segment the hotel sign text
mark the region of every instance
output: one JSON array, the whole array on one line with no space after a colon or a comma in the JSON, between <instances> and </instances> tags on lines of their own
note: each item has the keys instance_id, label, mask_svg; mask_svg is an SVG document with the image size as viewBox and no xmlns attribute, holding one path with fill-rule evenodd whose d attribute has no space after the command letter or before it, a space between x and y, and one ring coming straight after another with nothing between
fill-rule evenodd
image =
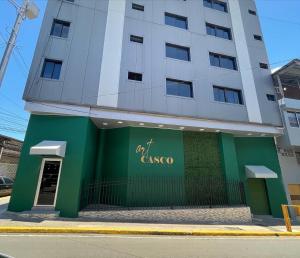
<instances>
[{"instance_id":1,"label":"hotel sign text","mask_svg":"<svg viewBox=\"0 0 300 258\"><path fill-rule=\"evenodd\" d=\"M141 145L138 145L136 149L136 153L141 155L140 157L140 161L141 163L156 164L165 165L163 164L172 165L174 162L174 158L169 156L164 156L158 155L152 156L150 153L151 148L154 143L153 139L150 139L146 144L145 146Z\"/></svg>"}]
</instances>

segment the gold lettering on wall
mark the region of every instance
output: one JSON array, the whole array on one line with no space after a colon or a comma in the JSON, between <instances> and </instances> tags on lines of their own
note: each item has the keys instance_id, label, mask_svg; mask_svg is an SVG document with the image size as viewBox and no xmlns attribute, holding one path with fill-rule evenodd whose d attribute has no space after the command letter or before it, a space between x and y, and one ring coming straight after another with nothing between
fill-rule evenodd
<instances>
[{"instance_id":1,"label":"gold lettering on wall","mask_svg":"<svg viewBox=\"0 0 300 258\"><path fill-rule=\"evenodd\" d=\"M174 159L173 157L159 156L152 156L150 153L151 148L154 143L153 139L149 139L151 140L147 141L145 146L141 145L138 145L136 149L136 153L141 155L140 158L140 162L144 164L149 163L147 164L164 165L171 165L174 163Z\"/></svg>"}]
</instances>

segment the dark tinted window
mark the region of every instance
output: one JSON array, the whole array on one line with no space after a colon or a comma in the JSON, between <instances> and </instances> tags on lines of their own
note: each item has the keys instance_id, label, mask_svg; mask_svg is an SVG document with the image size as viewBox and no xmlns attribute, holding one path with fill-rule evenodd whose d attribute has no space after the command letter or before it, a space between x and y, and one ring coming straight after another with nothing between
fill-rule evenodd
<instances>
[{"instance_id":1,"label":"dark tinted window","mask_svg":"<svg viewBox=\"0 0 300 258\"><path fill-rule=\"evenodd\" d=\"M213 67L214 66L220 67L233 70L237 70L236 61L237 60L233 57L222 55L214 53L209 53L210 59L210 63Z\"/></svg>"},{"instance_id":2,"label":"dark tinted window","mask_svg":"<svg viewBox=\"0 0 300 258\"><path fill-rule=\"evenodd\" d=\"M299 127L299 123L298 119L300 118L300 114L297 119L297 113L293 112L287 112L288 117L289 121L291 127Z\"/></svg>"},{"instance_id":3,"label":"dark tinted window","mask_svg":"<svg viewBox=\"0 0 300 258\"><path fill-rule=\"evenodd\" d=\"M59 37L67 38L68 36L70 25L70 23L68 22L63 21L54 19L52 26L51 33L51 35Z\"/></svg>"},{"instance_id":4,"label":"dark tinted window","mask_svg":"<svg viewBox=\"0 0 300 258\"><path fill-rule=\"evenodd\" d=\"M144 6L142 5L137 4L133 3L132 4L132 9L140 11L144 11Z\"/></svg>"},{"instance_id":5,"label":"dark tinted window","mask_svg":"<svg viewBox=\"0 0 300 258\"><path fill-rule=\"evenodd\" d=\"M260 68L264 69L268 69L268 65L264 63L260 63L259 62Z\"/></svg>"},{"instance_id":6,"label":"dark tinted window","mask_svg":"<svg viewBox=\"0 0 300 258\"><path fill-rule=\"evenodd\" d=\"M166 82L166 89L167 95L171 95L187 97L193 98L193 90L192 83L190 82L182 81L171 79L167 79Z\"/></svg>"},{"instance_id":7,"label":"dark tinted window","mask_svg":"<svg viewBox=\"0 0 300 258\"><path fill-rule=\"evenodd\" d=\"M268 100L271 101L276 101L275 95L271 94L268 94L266 95Z\"/></svg>"},{"instance_id":8,"label":"dark tinted window","mask_svg":"<svg viewBox=\"0 0 300 258\"><path fill-rule=\"evenodd\" d=\"M222 87L214 86L213 89L214 93L214 97L215 101L237 104L243 104L243 102L242 95L240 90L231 89Z\"/></svg>"},{"instance_id":9,"label":"dark tinted window","mask_svg":"<svg viewBox=\"0 0 300 258\"><path fill-rule=\"evenodd\" d=\"M227 12L228 11L227 6L228 5L224 2L217 0L203 0L203 2L204 6L210 8L224 12Z\"/></svg>"},{"instance_id":10,"label":"dark tinted window","mask_svg":"<svg viewBox=\"0 0 300 258\"><path fill-rule=\"evenodd\" d=\"M13 184L13 181L9 178L5 177L3 178L6 184Z\"/></svg>"},{"instance_id":11,"label":"dark tinted window","mask_svg":"<svg viewBox=\"0 0 300 258\"><path fill-rule=\"evenodd\" d=\"M128 73L128 78L129 80L142 81L142 75L141 73L129 72Z\"/></svg>"},{"instance_id":12,"label":"dark tinted window","mask_svg":"<svg viewBox=\"0 0 300 258\"><path fill-rule=\"evenodd\" d=\"M175 45L167 43L166 46L166 55L167 57L181 60L190 61L190 53L189 48Z\"/></svg>"},{"instance_id":13,"label":"dark tinted window","mask_svg":"<svg viewBox=\"0 0 300 258\"><path fill-rule=\"evenodd\" d=\"M254 15L256 15L256 12L252 10L248 9L250 10L248 10L249 14Z\"/></svg>"},{"instance_id":14,"label":"dark tinted window","mask_svg":"<svg viewBox=\"0 0 300 258\"><path fill-rule=\"evenodd\" d=\"M138 43L141 43L142 45L143 41L143 37L132 35L130 37L130 41Z\"/></svg>"},{"instance_id":15,"label":"dark tinted window","mask_svg":"<svg viewBox=\"0 0 300 258\"><path fill-rule=\"evenodd\" d=\"M61 61L52 60L48 59L47 58L44 62L44 65L42 71L41 77L45 78L54 79L59 79L60 75L60 74L62 63Z\"/></svg>"},{"instance_id":16,"label":"dark tinted window","mask_svg":"<svg viewBox=\"0 0 300 258\"><path fill-rule=\"evenodd\" d=\"M165 24L168 25L184 29L188 29L188 27L187 18L182 16L174 15L176 14L165 13Z\"/></svg>"},{"instance_id":17,"label":"dark tinted window","mask_svg":"<svg viewBox=\"0 0 300 258\"><path fill-rule=\"evenodd\" d=\"M258 35L254 35L254 39L257 40L262 41L262 36Z\"/></svg>"},{"instance_id":18,"label":"dark tinted window","mask_svg":"<svg viewBox=\"0 0 300 258\"><path fill-rule=\"evenodd\" d=\"M4 183L3 179L0 177L0 185L3 185Z\"/></svg>"},{"instance_id":19,"label":"dark tinted window","mask_svg":"<svg viewBox=\"0 0 300 258\"><path fill-rule=\"evenodd\" d=\"M231 30L228 28L223 27L207 23L206 22L206 26L207 34L218 37L231 40L232 39L231 34Z\"/></svg>"}]
</instances>

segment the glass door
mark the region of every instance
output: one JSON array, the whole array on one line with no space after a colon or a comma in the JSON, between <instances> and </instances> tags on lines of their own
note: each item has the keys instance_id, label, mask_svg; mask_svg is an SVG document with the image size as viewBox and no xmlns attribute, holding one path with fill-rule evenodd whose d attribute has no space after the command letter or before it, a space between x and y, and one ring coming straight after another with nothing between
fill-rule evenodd
<instances>
[{"instance_id":1,"label":"glass door","mask_svg":"<svg viewBox=\"0 0 300 258\"><path fill-rule=\"evenodd\" d=\"M36 205L41 206L54 206L55 204L56 195L58 183L59 174L61 165L61 160L57 160L45 159L42 164L40 179L39 184L38 193L36 201Z\"/></svg>"}]
</instances>

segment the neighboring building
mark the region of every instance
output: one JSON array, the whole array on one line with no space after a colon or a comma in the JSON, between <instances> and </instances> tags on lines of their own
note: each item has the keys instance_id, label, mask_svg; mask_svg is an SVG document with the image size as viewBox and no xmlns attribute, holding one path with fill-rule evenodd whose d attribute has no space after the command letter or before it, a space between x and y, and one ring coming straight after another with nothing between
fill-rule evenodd
<instances>
[{"instance_id":1,"label":"neighboring building","mask_svg":"<svg viewBox=\"0 0 300 258\"><path fill-rule=\"evenodd\" d=\"M270 214L277 217L281 215L281 203L287 203L281 176L274 137L282 134L283 129L278 104L271 98L275 93L255 4L253 0L165 0L88 0L57 0L48 2L37 45L24 94L27 109L31 114L9 210L14 211L30 210L34 206L50 205L60 212L61 216L76 217L79 210L87 205L85 185L101 181L121 180L132 183L131 177L166 178L174 176L188 180L194 177L223 177L226 181L235 180L244 184L247 203L254 214ZM127 186L116 193L123 198L122 205L130 205L132 196L140 196L139 205L144 206L149 199L149 192L130 192L131 187ZM219 185L214 185L215 195L224 196ZM95 194L104 194L102 190Z\"/></svg>"},{"instance_id":2,"label":"neighboring building","mask_svg":"<svg viewBox=\"0 0 300 258\"><path fill-rule=\"evenodd\" d=\"M6 176L12 179L15 179L17 167L18 165L20 154L21 149L22 145L22 141L9 137L2 135L0 135L0 176Z\"/></svg>"},{"instance_id":3,"label":"neighboring building","mask_svg":"<svg viewBox=\"0 0 300 258\"><path fill-rule=\"evenodd\" d=\"M273 76L274 84L278 93L278 101L281 109L282 119L285 125L284 136L277 138L277 144L279 155L279 159L283 175L283 179L288 200L290 204L300 204L300 59L295 59L272 74ZM299 209L296 215L300 215Z\"/></svg>"}]
</instances>

